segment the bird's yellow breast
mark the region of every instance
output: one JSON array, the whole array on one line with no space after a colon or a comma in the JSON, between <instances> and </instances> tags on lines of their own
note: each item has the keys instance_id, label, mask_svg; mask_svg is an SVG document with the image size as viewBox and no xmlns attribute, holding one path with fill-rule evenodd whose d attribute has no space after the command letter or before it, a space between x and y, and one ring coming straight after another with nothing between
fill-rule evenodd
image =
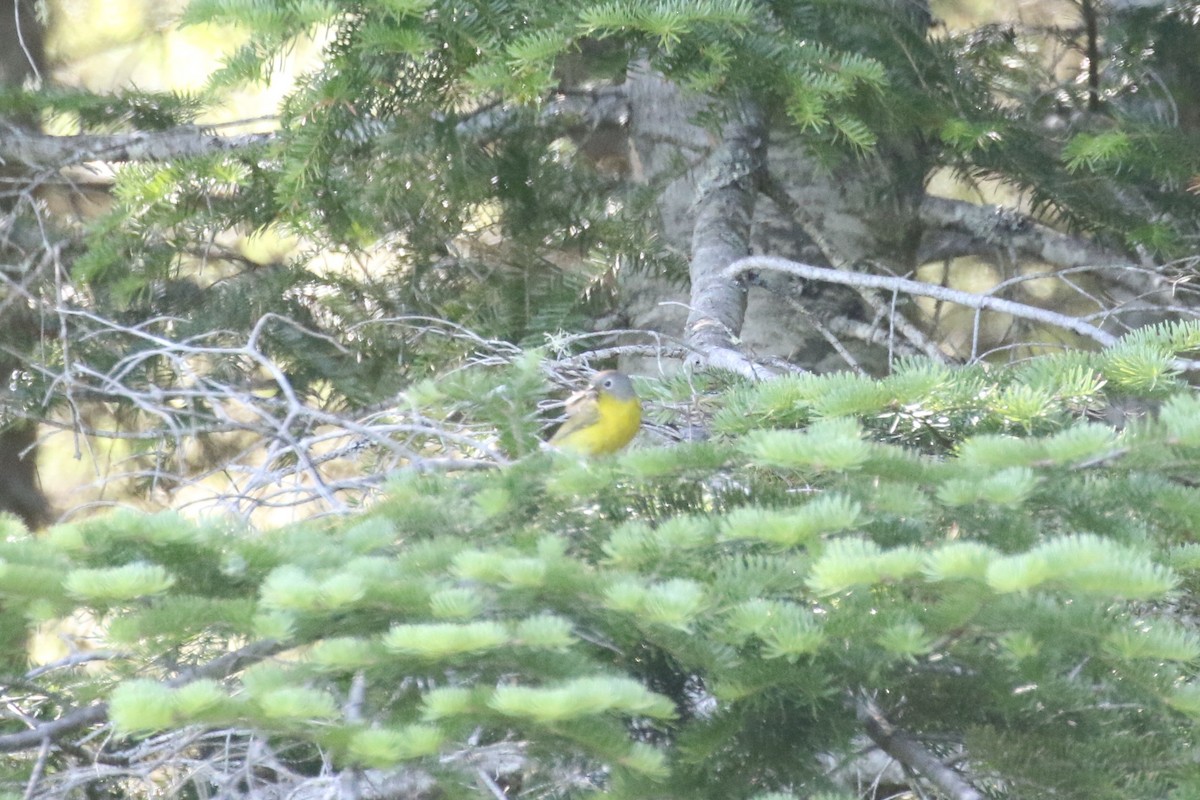
<instances>
[{"instance_id":1,"label":"bird's yellow breast","mask_svg":"<svg viewBox=\"0 0 1200 800\"><path fill-rule=\"evenodd\" d=\"M641 406L638 398L620 399L602 391L595 399L595 419L590 422L555 438L554 444L560 448L588 456L603 455L618 451L632 440L640 427L641 417Z\"/></svg>"}]
</instances>

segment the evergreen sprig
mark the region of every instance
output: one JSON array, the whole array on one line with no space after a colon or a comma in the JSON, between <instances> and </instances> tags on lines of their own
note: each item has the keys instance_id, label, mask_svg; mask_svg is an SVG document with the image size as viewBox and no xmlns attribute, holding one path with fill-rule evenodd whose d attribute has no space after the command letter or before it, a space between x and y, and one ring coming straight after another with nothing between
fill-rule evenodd
<instances>
[{"instance_id":1,"label":"evergreen sprig","mask_svg":"<svg viewBox=\"0 0 1200 800\"><path fill-rule=\"evenodd\" d=\"M532 760L570 754L628 797L684 793L729 797L733 772L745 796L762 785L835 791L820 754L852 752L857 721L845 698L870 691L905 725L966 749L968 764L1004 764L1003 780L1083 799L1093 786L1072 793L1046 776L1058 768L1086 769L1096 749L1062 750L1055 741L1108 706L1107 741L1123 730L1147 746L1105 751L1127 776L1127 797L1159 797L1164 788L1188 786L1187 771L1153 742L1191 740L1198 640L1184 587L1194 584L1197 562L1189 536L1200 509L1197 489L1174 478L1197 463L1196 400L1186 393L1169 399L1160 415L1122 431L1078 418L1067 424L1062 399L1047 385L1058 423L991 430L952 420L941 450L917 449L860 422L897 403L922 401L914 386L959 397L956 381L978 386L979 374L913 365L900 380L833 382L858 398L837 400L806 427L771 427L773 415L821 397L821 379L805 377L755 389L753 429L702 445L635 449L609 462L590 464L538 453L488 475L399 475L386 500L356 517L258 534L167 517L110 516L57 528L38 540L14 532L0 547L0 586L8 609L32 624L85 611L95 616L98 634L130 646L123 661L62 686L62 691L108 695L119 738L199 726L239 726L324 748L338 767L445 771L438 756L516 737ZM244 641L282 640L290 655L222 681L173 681L169 664L209 658ZM469 369L444 388L450 394L531 379L516 367L507 376ZM979 393L968 417L1002 419L1013 402L1000 391ZM1168 349L1192 346L1186 332L1165 328L1144 337ZM343 714L351 675L362 683L354 717ZM745 404L748 390L733 387L710 402ZM1014 746L1016 735L1047 739L1045 749ZM1080 383L1068 376L1058 388L1075 393Z\"/></svg>"}]
</instances>

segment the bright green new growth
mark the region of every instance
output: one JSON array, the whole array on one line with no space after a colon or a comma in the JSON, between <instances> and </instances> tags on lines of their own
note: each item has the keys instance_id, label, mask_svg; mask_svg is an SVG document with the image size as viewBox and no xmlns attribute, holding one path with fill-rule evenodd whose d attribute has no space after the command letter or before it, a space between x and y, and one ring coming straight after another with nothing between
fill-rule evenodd
<instances>
[{"instance_id":1,"label":"bright green new growth","mask_svg":"<svg viewBox=\"0 0 1200 800\"><path fill-rule=\"evenodd\" d=\"M766 789L838 792L820 754L853 752L860 732L855 699L868 695L911 734L952 742L977 763L1004 763L1004 778L1037 787L1047 769L1093 770L1127 797L1160 797L1197 780L1176 754L1193 744L1200 638L1187 608L1200 566L1193 534L1200 522L1200 493L1192 486L1200 455L1193 396L1179 394L1123 431L1078 418L1080 381L1070 377L1071 404L1059 396L1051 369L1018 419L1009 392L980 390L982 376L971 371L924 372L912 367L907 378L855 384L854 393L878 403L853 417L828 417L816 408L822 385L847 388L839 377L737 387L707 400L749 408L750 429L715 435L701 447L668 445L632 451L626 458L654 469L625 473L622 458L586 466L541 454L489 473L399 475L376 507L354 517L259 533L156 517L113 515L58 528L37 539L16 533L0 546L0 587L7 612L34 623L87 610L125 648L119 658L60 684L61 692L107 697L118 737L136 737L188 728L249 730L320 748L338 768L416 771L436 785L476 786L473 768L456 754L519 740L523 770L570 763L607 776L594 788L627 797L749 797ZM239 672L178 677L170 663L204 664L246 646L260 649ZM939 409L941 451L928 440L920 406ZM1097 783L1087 780L1075 794L1055 785L1056 796L1091 799ZM1083 404L1097 407L1105 399L1097 379ZM987 378L1003 387L1013 374L996 369ZM898 391L911 417L896 418ZM588 491L566 494L564 479Z\"/></svg>"}]
</instances>

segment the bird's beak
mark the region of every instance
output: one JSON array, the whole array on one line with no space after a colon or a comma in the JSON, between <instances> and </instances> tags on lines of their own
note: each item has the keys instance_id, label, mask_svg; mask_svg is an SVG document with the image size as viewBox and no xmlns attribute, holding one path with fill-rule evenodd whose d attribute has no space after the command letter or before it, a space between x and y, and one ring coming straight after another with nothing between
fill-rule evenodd
<instances>
[{"instance_id":1,"label":"bird's beak","mask_svg":"<svg viewBox=\"0 0 1200 800\"><path fill-rule=\"evenodd\" d=\"M567 408L571 408L579 403L589 399L595 399L598 394L594 387L590 387L576 392L569 396L565 404Z\"/></svg>"}]
</instances>

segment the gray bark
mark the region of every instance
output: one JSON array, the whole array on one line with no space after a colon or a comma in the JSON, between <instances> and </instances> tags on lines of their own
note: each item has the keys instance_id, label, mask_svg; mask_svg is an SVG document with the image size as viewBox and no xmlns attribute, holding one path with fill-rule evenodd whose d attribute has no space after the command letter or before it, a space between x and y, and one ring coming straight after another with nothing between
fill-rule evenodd
<instances>
[{"instance_id":1,"label":"gray bark","mask_svg":"<svg viewBox=\"0 0 1200 800\"><path fill-rule=\"evenodd\" d=\"M749 296L722 300L719 314L709 304L715 275L744 254L762 253L845 269L867 260L886 263L899 274L915 268L922 227L918 212L922 196L923 169L897 145L886 154L861 159L849 153L833 167L804 149L785 127L768 118L754 123L757 151L766 151L765 161L757 167L759 178L751 183L728 181L715 193L705 190L713 175L720 184L722 162L735 173L746 152L746 124L728 124L720 131L705 130L693 121L699 110L709 110L703 98L689 97L660 77L641 71L628 81L634 176L660 189L658 207L665 239L689 258L691 292L671 294L660 282L638 278L628 280L625 288L632 325L682 335L707 363L745 373L753 369L728 352L733 344L743 357L760 362L783 359L814 370L845 368L845 355L836 354L820 331L820 321L836 318L871 322L874 311L853 290L810 284L774 272L748 277ZM874 369L881 368L881 349L866 342L850 357ZM754 192L764 193L772 202L754 202Z\"/></svg>"},{"instance_id":2,"label":"gray bark","mask_svg":"<svg viewBox=\"0 0 1200 800\"><path fill-rule=\"evenodd\" d=\"M692 231L690 268L691 292L690 310L685 325L685 339L696 351L698 363L710 363L750 375L754 374L753 366L737 348L737 338L742 331L746 304L746 287L740 278L732 279L725 273L729 265L749 253L754 211L765 160L765 130L761 111L748 102L733 110L735 117L723 130L723 144L711 156L697 194L695 220Z\"/></svg>"}]
</instances>

